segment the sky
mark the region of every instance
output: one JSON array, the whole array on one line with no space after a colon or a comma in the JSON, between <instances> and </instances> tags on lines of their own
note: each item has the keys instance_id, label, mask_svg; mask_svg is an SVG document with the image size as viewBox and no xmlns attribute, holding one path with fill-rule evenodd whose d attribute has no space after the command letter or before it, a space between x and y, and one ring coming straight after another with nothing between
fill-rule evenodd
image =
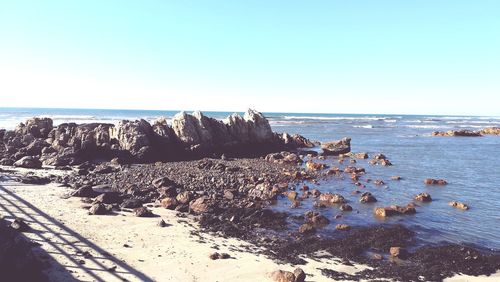
<instances>
[{"instance_id":1,"label":"sky","mask_svg":"<svg viewBox=\"0 0 500 282\"><path fill-rule=\"evenodd\" d=\"M267 112L426 114L487 115L500 116L500 1L421 0L309 1L287 0L218 1L206 0L159 1L96 0L50 1L0 0L0 107L41 107L126 109L242 111L250 107Z\"/></svg>"}]
</instances>

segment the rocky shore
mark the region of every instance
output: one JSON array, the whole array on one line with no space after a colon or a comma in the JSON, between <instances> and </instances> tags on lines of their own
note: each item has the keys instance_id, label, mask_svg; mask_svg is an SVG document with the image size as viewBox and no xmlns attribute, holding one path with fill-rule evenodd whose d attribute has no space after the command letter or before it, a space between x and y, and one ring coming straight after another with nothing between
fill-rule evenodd
<instances>
[{"instance_id":1,"label":"rocky shore","mask_svg":"<svg viewBox=\"0 0 500 282\"><path fill-rule=\"evenodd\" d=\"M305 263L304 257L322 259L340 260L346 264L361 263L374 267L348 276L328 268L320 269L324 275L331 278L352 280L389 278L404 281L439 281L459 273L471 275L488 275L500 270L500 254L469 246L442 244L434 246L421 246L416 244L415 231L401 225L351 226L339 224L335 233L327 235L316 232L333 221L320 213L322 208L335 208L347 213L353 210L345 196L308 188L309 184L332 178L351 179L355 188L364 185L359 180L368 170L356 166L356 161L369 158L367 153L351 153L350 138L321 144L322 153L309 149L318 144L300 136L274 133L265 117L257 112L250 110L242 117L233 114L224 122L209 118L198 112L192 115L181 113L175 116L170 126L165 120L158 120L152 125L145 121L123 121L116 126L107 124L64 124L54 127L50 119L31 119L13 131L1 131L0 136L5 145L1 154L1 164L32 168L51 166L68 172L62 175L49 177L19 176L18 181L34 184L56 182L74 189L68 197L81 198L90 215L105 215L128 211L139 217L151 217L153 206L195 215L201 227L199 234L212 233L222 237L242 239L260 247L257 251L278 261L299 265ZM373 215L381 217L414 215L419 207L409 198L409 204L403 206L375 207ZM284 211L277 211L272 207L280 197L290 200L290 209L301 205L303 201L314 200L316 208L300 216ZM382 167L393 165L385 155L377 154L368 163ZM359 193L359 203L377 203L376 199L370 192ZM425 179L426 185L445 185L445 180ZM416 202L431 201L430 195L420 194L414 197ZM372 185L383 186L384 180L374 180ZM337 167L333 162L349 164ZM293 279L303 275L294 274Z\"/></svg>"},{"instance_id":2,"label":"rocky shore","mask_svg":"<svg viewBox=\"0 0 500 282\"><path fill-rule=\"evenodd\" d=\"M436 131L432 132L433 137L434 136L457 137L480 137L486 135L500 135L500 128L496 127L488 127L490 128L485 128L481 130L477 131L463 129L463 130L438 131Z\"/></svg>"}]
</instances>

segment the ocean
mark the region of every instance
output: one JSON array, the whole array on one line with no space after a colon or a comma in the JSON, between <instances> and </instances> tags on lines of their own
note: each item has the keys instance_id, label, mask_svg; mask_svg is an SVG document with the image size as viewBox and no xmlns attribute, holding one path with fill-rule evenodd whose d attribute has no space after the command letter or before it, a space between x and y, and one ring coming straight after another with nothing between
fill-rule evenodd
<instances>
[{"instance_id":1,"label":"ocean","mask_svg":"<svg viewBox=\"0 0 500 282\"><path fill-rule=\"evenodd\" d=\"M399 223L410 226L417 231L417 240L428 243L450 242L470 244L500 251L500 136L468 137L432 137L431 133L438 130L465 129L477 130L485 127L500 126L500 117L448 116L426 115L330 114L264 113L269 120L274 131L300 134L313 140L324 141L336 140L349 135L352 139L352 152L384 153L394 165L390 167L371 166L364 160L358 160L357 166L366 167L367 173L361 180L367 188L355 187L350 179L320 181L319 185L308 184L311 189L316 187L325 192L341 193L354 208L353 212L345 213L342 218L334 220L333 216L341 213L337 208L321 209L321 213L332 219L332 223L321 232L334 232L335 223L343 223L355 226L382 223ZM18 124L33 116L51 117L56 125L65 122L87 123L92 122L115 123L121 120L142 118L151 121L159 117L171 118L178 111L104 110L80 109L46 109L0 108L0 128L13 129ZM433 198L433 202L420 204L415 215L380 220L373 216L373 207L408 204L415 194L427 191ZM313 209L311 200L304 201L301 207L291 210L288 199L280 199L274 208L298 214ZM373 204L359 204L359 195L352 194L353 190L370 191L379 201ZM423 182L425 178L445 179L450 183L445 186L425 186ZM463 201L471 207L468 211L457 210L447 205L451 200ZM203 112L209 117L223 118L231 114L227 112ZM383 180L387 185L379 186L364 182L367 178ZM402 181L389 180L392 175L401 175ZM330 159L325 162L330 165L340 165Z\"/></svg>"}]
</instances>

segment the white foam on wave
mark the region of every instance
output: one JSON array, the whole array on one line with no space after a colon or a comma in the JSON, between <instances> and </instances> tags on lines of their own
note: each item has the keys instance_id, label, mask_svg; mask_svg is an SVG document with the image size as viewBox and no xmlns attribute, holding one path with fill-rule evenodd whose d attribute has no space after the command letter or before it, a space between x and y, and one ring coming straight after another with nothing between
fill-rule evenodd
<instances>
[{"instance_id":1,"label":"white foam on wave","mask_svg":"<svg viewBox=\"0 0 500 282\"><path fill-rule=\"evenodd\" d=\"M331 117L311 116L284 116L283 118L287 120L361 120L380 121L385 120L388 118L380 117L344 117L340 116L336 117Z\"/></svg>"},{"instance_id":2,"label":"white foam on wave","mask_svg":"<svg viewBox=\"0 0 500 282\"><path fill-rule=\"evenodd\" d=\"M370 129L375 127L372 125L355 125L352 127L357 128L365 128Z\"/></svg>"},{"instance_id":3,"label":"white foam on wave","mask_svg":"<svg viewBox=\"0 0 500 282\"><path fill-rule=\"evenodd\" d=\"M433 129L446 128L450 128L450 126L438 125L407 125L403 127L409 128L426 129Z\"/></svg>"}]
</instances>

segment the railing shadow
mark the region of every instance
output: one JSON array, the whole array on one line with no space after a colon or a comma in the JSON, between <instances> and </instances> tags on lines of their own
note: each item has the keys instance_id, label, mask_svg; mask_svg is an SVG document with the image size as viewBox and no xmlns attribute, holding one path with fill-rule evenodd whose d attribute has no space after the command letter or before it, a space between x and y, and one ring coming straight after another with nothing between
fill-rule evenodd
<instances>
[{"instance_id":1,"label":"railing shadow","mask_svg":"<svg viewBox=\"0 0 500 282\"><path fill-rule=\"evenodd\" d=\"M50 280L73 281L81 281L80 277L76 278L71 274L76 269L92 281L108 281L112 280L123 281L153 281L150 277L138 271L124 262L112 256L105 250L93 243L36 207L32 204L0 184L0 209L6 219L22 218L33 228L33 232L24 234L35 242L49 245L50 251L40 252L53 256L63 256L67 258L65 265L60 264L64 271L58 271L59 278L49 277Z\"/></svg>"}]
</instances>

